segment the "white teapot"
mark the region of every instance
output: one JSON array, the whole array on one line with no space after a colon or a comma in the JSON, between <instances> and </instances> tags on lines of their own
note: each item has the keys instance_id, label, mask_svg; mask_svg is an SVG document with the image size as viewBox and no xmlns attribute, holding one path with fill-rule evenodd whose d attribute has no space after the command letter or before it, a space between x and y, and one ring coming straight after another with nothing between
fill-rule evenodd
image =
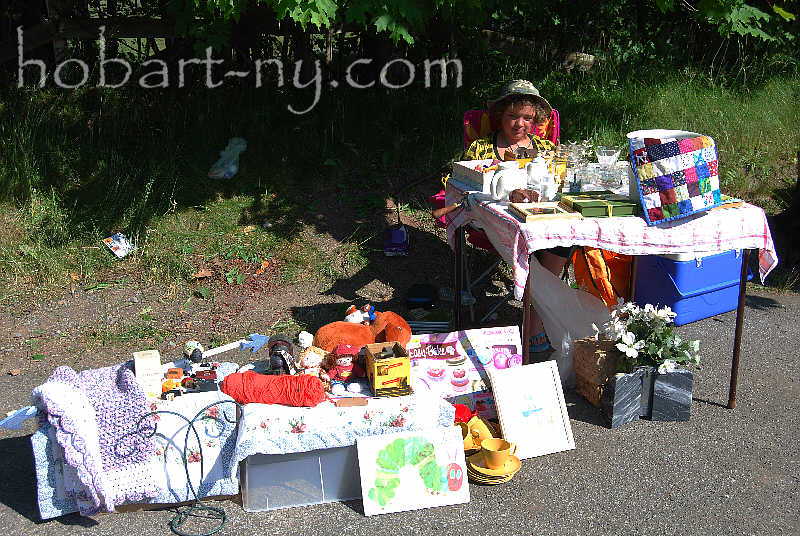
<instances>
[{"instance_id":1,"label":"white teapot","mask_svg":"<svg viewBox=\"0 0 800 536\"><path fill-rule=\"evenodd\" d=\"M548 166L544 158L538 156L526 165L526 171L529 184L534 185L547 181L549 179Z\"/></svg>"},{"instance_id":2,"label":"white teapot","mask_svg":"<svg viewBox=\"0 0 800 536\"><path fill-rule=\"evenodd\" d=\"M508 161L498 163L498 169L492 178L489 192L493 200L498 201L507 200L510 192L514 190L527 187L528 176L525 170L521 169L517 161Z\"/></svg>"}]
</instances>

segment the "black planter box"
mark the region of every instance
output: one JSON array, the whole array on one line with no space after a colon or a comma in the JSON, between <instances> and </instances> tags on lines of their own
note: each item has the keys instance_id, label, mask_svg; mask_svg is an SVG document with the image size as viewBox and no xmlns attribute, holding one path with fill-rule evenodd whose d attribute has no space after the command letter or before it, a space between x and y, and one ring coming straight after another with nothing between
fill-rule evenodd
<instances>
[{"instance_id":1,"label":"black planter box","mask_svg":"<svg viewBox=\"0 0 800 536\"><path fill-rule=\"evenodd\" d=\"M604 390L601 402L603 412L611 428L615 428L643 417L658 421L689 421L692 396L693 376L691 371L680 369L670 373L659 374L655 367L641 367L628 374L618 373L609 380L608 388Z\"/></svg>"}]
</instances>

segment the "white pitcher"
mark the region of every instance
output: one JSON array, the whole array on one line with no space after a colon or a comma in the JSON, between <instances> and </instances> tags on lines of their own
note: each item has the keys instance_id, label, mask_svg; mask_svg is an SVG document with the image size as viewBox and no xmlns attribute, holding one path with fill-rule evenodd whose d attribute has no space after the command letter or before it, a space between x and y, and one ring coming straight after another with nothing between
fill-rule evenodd
<instances>
[{"instance_id":1,"label":"white pitcher","mask_svg":"<svg viewBox=\"0 0 800 536\"><path fill-rule=\"evenodd\" d=\"M519 168L518 162L514 161L507 161L498 164L498 169L495 173L491 183L490 194L493 200L498 201L507 200L509 193L515 189L526 188L527 186L528 177L525 170Z\"/></svg>"}]
</instances>

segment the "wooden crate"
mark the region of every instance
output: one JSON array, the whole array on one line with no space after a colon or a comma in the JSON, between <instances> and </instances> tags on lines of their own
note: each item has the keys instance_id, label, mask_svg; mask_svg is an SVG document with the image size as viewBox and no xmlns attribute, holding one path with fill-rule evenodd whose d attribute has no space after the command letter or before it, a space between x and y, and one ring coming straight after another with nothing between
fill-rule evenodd
<instances>
[{"instance_id":1,"label":"wooden crate","mask_svg":"<svg viewBox=\"0 0 800 536\"><path fill-rule=\"evenodd\" d=\"M615 375L620 354L613 341L601 340L597 341L590 338L574 340L574 369L576 376L576 390L594 406L601 407L600 399L609 379Z\"/></svg>"}]
</instances>

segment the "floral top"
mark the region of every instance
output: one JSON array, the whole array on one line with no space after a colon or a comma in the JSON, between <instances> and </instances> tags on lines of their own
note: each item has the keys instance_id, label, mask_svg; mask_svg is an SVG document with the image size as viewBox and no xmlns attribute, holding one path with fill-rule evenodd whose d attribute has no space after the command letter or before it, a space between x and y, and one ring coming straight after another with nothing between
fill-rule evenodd
<instances>
[{"instance_id":1,"label":"floral top","mask_svg":"<svg viewBox=\"0 0 800 536\"><path fill-rule=\"evenodd\" d=\"M473 141L465 151L462 157L463 160L501 159L497 147L497 132L493 132L487 136ZM539 152L544 151L553 150L555 146L552 142L531 134L528 135ZM445 186L451 175L447 174L441 181Z\"/></svg>"}]
</instances>

